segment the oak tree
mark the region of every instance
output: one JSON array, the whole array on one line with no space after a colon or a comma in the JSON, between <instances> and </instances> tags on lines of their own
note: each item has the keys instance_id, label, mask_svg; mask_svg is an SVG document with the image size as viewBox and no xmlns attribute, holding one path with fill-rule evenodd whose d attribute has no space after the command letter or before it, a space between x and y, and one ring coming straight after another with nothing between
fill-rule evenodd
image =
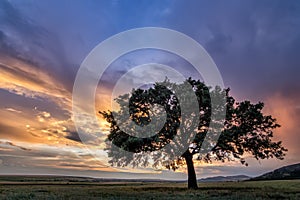
<instances>
[{"instance_id":1,"label":"oak tree","mask_svg":"<svg viewBox=\"0 0 300 200\"><path fill-rule=\"evenodd\" d=\"M263 114L262 110L265 105L261 102L255 104L248 101L237 102L229 93L229 89L222 89L217 86L215 88L207 87L203 82L189 78L182 84L172 83L167 79L164 82L156 83L151 87L147 89L135 89L129 94L120 95L116 100L119 107L119 111L103 111L99 112L111 126L107 138L107 150L110 164L121 167L129 165L134 167L141 166L145 167L150 165L154 167L163 166L169 169L176 170L183 165L187 165L188 177L188 188L194 189L198 188L194 164L194 160L201 160L205 162L240 160L241 164L248 165L245 159L245 155L251 155L258 160L272 158L283 159L287 150L282 145L281 141L273 141L273 131L280 126L272 116ZM183 138L181 143L187 142L183 137L194 132L194 136L188 145L185 151L175 157L169 156L174 151L167 151L165 147L176 137ZM196 102L191 102L188 112L183 112L179 99L173 91L179 91L181 97L188 101L191 99L190 94L185 89L181 89L184 84L188 84L192 89L197 98L196 105L192 105ZM208 151L203 151L203 143L208 138L213 138L212 141L206 141L206 143L211 144ZM218 131L217 137L206 137L215 132L209 132L210 128ZM212 119L212 115L218 116L218 113L227 113L222 117ZM218 104L212 110L212 98L221 100L213 102ZM152 133L143 136L145 130ZM184 146L185 144L177 144L178 146ZM142 132L142 135L133 135Z\"/></svg>"}]
</instances>

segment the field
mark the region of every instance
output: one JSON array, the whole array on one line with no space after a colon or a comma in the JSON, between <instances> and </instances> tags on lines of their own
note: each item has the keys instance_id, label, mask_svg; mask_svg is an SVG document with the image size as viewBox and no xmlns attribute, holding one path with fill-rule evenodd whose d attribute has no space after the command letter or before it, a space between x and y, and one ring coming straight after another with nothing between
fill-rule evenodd
<instances>
[{"instance_id":1,"label":"field","mask_svg":"<svg viewBox=\"0 0 300 200\"><path fill-rule=\"evenodd\" d=\"M71 179L57 178L32 178L0 177L0 199L57 199L117 199L124 200L128 199L132 200L137 199L178 199L182 200L187 199L236 199L240 200L247 199L300 199L300 180L270 181L233 182L203 183L199 183L199 190L188 190L185 183L165 182L119 182L115 181L109 182L98 181L96 182L92 180L76 178Z\"/></svg>"}]
</instances>

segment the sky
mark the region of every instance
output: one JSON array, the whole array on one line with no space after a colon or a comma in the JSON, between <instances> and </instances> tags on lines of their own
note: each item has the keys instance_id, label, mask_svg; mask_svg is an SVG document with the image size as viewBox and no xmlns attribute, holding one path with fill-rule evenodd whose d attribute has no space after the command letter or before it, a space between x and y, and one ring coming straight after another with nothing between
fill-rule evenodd
<instances>
[{"instance_id":1,"label":"sky","mask_svg":"<svg viewBox=\"0 0 300 200\"><path fill-rule=\"evenodd\" d=\"M216 64L222 76L225 87L231 87L231 94L238 100L250 100L254 103L260 101L265 103L264 113L273 115L282 126L274 134L275 140L282 140L285 147L289 150L284 160L269 160L257 161L248 157L249 167L241 166L239 162L217 163L212 164L196 163L196 171L199 178L211 176L244 174L255 176L282 166L299 162L300 83L300 1L278 1L274 0L250 1L231 0L227 1L175 0L102 0L96 1L72 0L1 0L0 6L0 174L56 174L115 178L147 178L180 179L186 178L186 173L184 168L175 173L167 170L154 170L150 168L121 168L109 166L104 144L107 128L103 120L93 127L83 127L87 135L97 135L97 139L89 147L81 142L73 122L72 113L72 91L77 71L85 58L99 43L112 36L121 32L135 28L150 27L163 27L181 32L192 38L204 47ZM102 78L103 83L96 96L96 109L106 109L110 101L108 97L112 92L114 85L121 76L134 66L151 62L161 63L182 70L186 77L195 74L187 62L169 53L157 50L145 50L130 53L117 59ZM97 160L88 149L96 147ZM144 71L146 75L151 73Z\"/></svg>"}]
</instances>

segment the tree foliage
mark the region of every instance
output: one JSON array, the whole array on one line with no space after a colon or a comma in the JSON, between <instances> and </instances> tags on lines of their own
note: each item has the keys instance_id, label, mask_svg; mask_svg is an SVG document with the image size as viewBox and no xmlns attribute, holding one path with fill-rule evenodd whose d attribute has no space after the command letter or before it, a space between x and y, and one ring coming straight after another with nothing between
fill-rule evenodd
<instances>
[{"instance_id":1,"label":"tree foliage","mask_svg":"<svg viewBox=\"0 0 300 200\"><path fill-rule=\"evenodd\" d=\"M222 90L220 87L210 88L206 86L203 82L189 78L185 83L180 84L172 83L167 79L163 82L154 84L151 88L145 90L141 89L133 89L131 94L126 94L119 96L116 100L121 109L116 112L108 111L100 112L110 125L110 132L107 139L108 148L107 149L111 164L118 166L146 166L151 164L155 167L162 165L170 169L176 170L180 165L187 164L187 158L202 160L206 162L211 162L215 160L223 161L230 160L240 160L242 164L247 165L244 156L251 155L257 159L265 159L272 158L283 159L286 150L281 143L272 141L274 129L280 127L275 118L269 115L264 115L262 111L264 104L261 102L254 104L249 101L236 102L234 98L229 95L229 89ZM181 112L180 103L173 91L179 88L184 84L190 84L197 98L198 106L191 105L192 113L197 113L200 117L195 119L192 115L188 116L184 116L184 112ZM196 134L189 147L182 155L176 158L170 157L167 153L163 151L165 146L170 143L173 138L176 134L185 134L195 132ZM209 129L215 125L221 126L218 140L207 154L201 154L201 147ZM124 127L132 121L138 126L128 126L128 132L139 132L153 120L154 115L156 120L148 130L155 130L162 121L165 122L160 130L155 134L150 137L136 137L124 132ZM218 117L218 112L222 112L226 110L225 120L221 118L217 118L212 121L211 117L213 111ZM220 100L215 110L212 110L211 101L213 97ZM188 93L181 91L183 97L189 99ZM192 124L196 124L197 130L189 130ZM119 117L117 121L115 116L125 116L129 112L129 117ZM124 153L126 151L133 152L129 155ZM166 112L165 118L160 114ZM122 124L123 130L118 126ZM153 107L154 103L159 106ZM221 100L225 97L225 101Z\"/></svg>"}]
</instances>

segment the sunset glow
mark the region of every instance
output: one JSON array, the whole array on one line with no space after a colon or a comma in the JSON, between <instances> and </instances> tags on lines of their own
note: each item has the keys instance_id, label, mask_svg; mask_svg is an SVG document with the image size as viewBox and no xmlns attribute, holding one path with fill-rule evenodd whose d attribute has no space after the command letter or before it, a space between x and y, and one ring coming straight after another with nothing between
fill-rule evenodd
<instances>
[{"instance_id":1,"label":"sunset glow","mask_svg":"<svg viewBox=\"0 0 300 200\"><path fill-rule=\"evenodd\" d=\"M1 0L0 6L0 174L55 174L98 177L182 179L186 179L186 167L174 172L165 169L114 167L109 165L104 142L109 129L108 125L97 112L98 124L82 127L90 143L86 145L82 143L75 127L72 114L72 94L75 77L81 63L94 47L112 35L134 28L145 27L164 27L179 31L191 37L204 46L217 65L224 81L225 87L231 87L231 95L240 101L248 99L255 103L261 101L265 103L264 113L273 115L281 126L274 134L275 140L281 140L288 151L285 160L269 160L259 161L248 157L249 167L242 166L239 161L211 164L196 162L196 171L199 177L242 174L255 176L278 167L299 162L300 146L299 131L300 123L300 56L300 6L299 2L272 1L268 3L238 2L233 7L231 2L221 1L217 4L199 1L129 1L72 1L72 5L67 1L11 1ZM162 63L183 71L184 76L194 76L191 65L182 58L163 51L141 50L120 57L112 64L101 78L95 96L95 111L106 111L111 109L113 88L120 77L134 66L152 62ZM86 101L83 95L82 102ZM195 78L200 78L196 73ZM90 151L98 156L93 156Z\"/></svg>"}]
</instances>

